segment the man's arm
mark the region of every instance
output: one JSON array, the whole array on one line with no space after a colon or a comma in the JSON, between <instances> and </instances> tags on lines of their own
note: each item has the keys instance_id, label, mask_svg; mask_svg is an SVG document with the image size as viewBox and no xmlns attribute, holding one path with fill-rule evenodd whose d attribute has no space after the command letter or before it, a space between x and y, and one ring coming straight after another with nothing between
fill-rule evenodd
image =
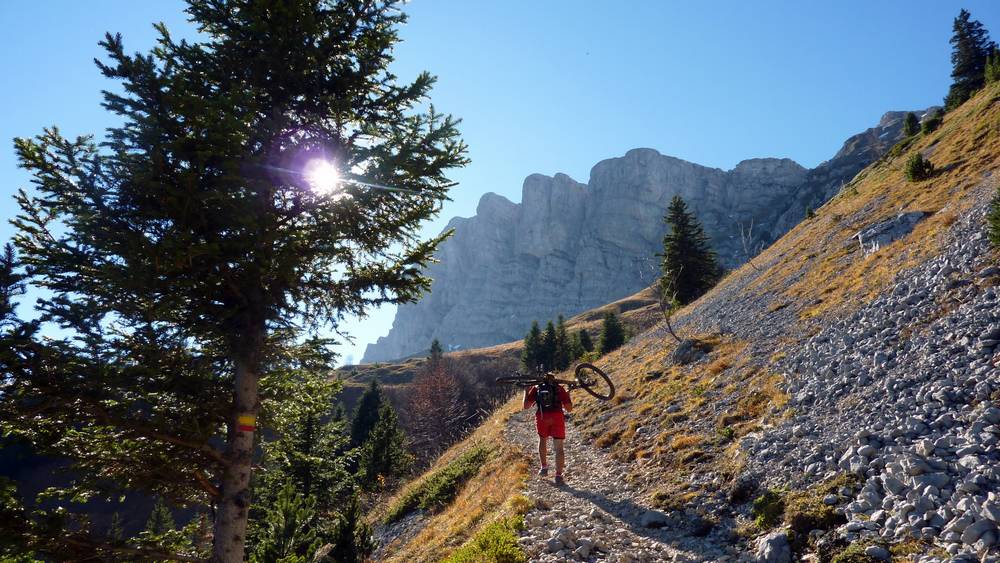
<instances>
[{"instance_id":1,"label":"man's arm","mask_svg":"<svg viewBox=\"0 0 1000 563\"><path fill-rule=\"evenodd\" d=\"M567 412L573 412L573 405L571 397L569 392L560 386L562 405L563 409Z\"/></svg>"},{"instance_id":2,"label":"man's arm","mask_svg":"<svg viewBox=\"0 0 1000 563\"><path fill-rule=\"evenodd\" d=\"M525 410L531 408L535 403L535 387L529 387L531 388L525 389L522 404L522 409Z\"/></svg>"}]
</instances>

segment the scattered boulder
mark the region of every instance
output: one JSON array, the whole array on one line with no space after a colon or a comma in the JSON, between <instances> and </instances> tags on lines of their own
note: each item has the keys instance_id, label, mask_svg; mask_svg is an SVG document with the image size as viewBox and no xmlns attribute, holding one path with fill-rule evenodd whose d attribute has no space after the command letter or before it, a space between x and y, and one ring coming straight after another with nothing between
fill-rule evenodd
<instances>
[{"instance_id":1,"label":"scattered boulder","mask_svg":"<svg viewBox=\"0 0 1000 563\"><path fill-rule=\"evenodd\" d=\"M754 562L757 563L790 563L792 559L791 556L791 548L787 536L787 531L783 529L779 529L764 536L758 539Z\"/></svg>"},{"instance_id":2,"label":"scattered boulder","mask_svg":"<svg viewBox=\"0 0 1000 563\"><path fill-rule=\"evenodd\" d=\"M640 524L646 528L661 528L667 526L669 522L669 517L664 513L659 511L652 510L644 512L640 519Z\"/></svg>"},{"instance_id":3,"label":"scattered boulder","mask_svg":"<svg viewBox=\"0 0 1000 563\"><path fill-rule=\"evenodd\" d=\"M687 365L696 362L706 355L703 344L699 341L694 339L685 339L680 342L671 355L671 361L676 365Z\"/></svg>"},{"instance_id":4,"label":"scattered boulder","mask_svg":"<svg viewBox=\"0 0 1000 563\"><path fill-rule=\"evenodd\" d=\"M878 223L860 231L855 235L865 255L876 252L882 247L909 234L918 222L926 217L928 213L921 211L914 211L900 214L893 218Z\"/></svg>"},{"instance_id":5,"label":"scattered boulder","mask_svg":"<svg viewBox=\"0 0 1000 563\"><path fill-rule=\"evenodd\" d=\"M864 551L865 555L877 560L882 561L886 561L890 560L891 555L889 551L883 547L878 545L872 545L867 547Z\"/></svg>"}]
</instances>

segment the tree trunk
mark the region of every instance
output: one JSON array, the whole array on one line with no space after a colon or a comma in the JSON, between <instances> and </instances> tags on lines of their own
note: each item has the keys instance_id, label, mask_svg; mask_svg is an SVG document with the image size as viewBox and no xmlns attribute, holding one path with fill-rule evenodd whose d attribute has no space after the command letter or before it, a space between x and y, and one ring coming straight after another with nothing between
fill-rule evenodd
<instances>
[{"instance_id":1,"label":"tree trunk","mask_svg":"<svg viewBox=\"0 0 1000 563\"><path fill-rule=\"evenodd\" d=\"M223 472L214 530L212 562L217 563L243 563L245 554L245 543L251 497L249 489L252 466L256 420L260 405L259 396L260 360L263 343L263 327L246 339L246 345L234 360L234 401L228 424L226 458L228 463Z\"/></svg>"}]
</instances>

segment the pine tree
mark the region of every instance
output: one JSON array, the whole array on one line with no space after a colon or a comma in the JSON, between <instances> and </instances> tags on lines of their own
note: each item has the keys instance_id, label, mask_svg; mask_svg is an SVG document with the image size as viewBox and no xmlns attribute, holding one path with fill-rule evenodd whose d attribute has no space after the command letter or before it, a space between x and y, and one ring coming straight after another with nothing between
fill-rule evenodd
<instances>
[{"instance_id":1,"label":"pine tree","mask_svg":"<svg viewBox=\"0 0 1000 563\"><path fill-rule=\"evenodd\" d=\"M454 118L437 113L427 98L434 78L423 72L411 83L400 83L388 69L404 16L395 1L283 2L189 0L187 14L201 32L194 42L176 42L160 24L158 42L148 54L130 54L120 36L108 35L102 43L108 54L100 72L122 84L106 89L104 107L122 120L103 145L88 138L66 139L54 127L35 138L15 141L20 165L33 176L34 191L20 193L15 243L39 290L41 316L64 329L43 347L26 347L25 367L6 370L0 412L4 434L27 440L38 453L68 457L81 494L116 487L165 494L201 506L214 505L213 561L242 563L258 421L269 421L269 384L294 372L293 350L301 337L380 304L413 302L431 283L421 272L444 237L421 240L420 231L452 187L448 171L467 162ZM305 166L320 159L333 163L345 180L334 195L311 183ZM369 184L393 185L408 192L370 189L351 182L355 173Z\"/></svg>"},{"instance_id":2,"label":"pine tree","mask_svg":"<svg viewBox=\"0 0 1000 563\"><path fill-rule=\"evenodd\" d=\"M274 502L268 506L263 531L255 543L255 549L250 559L251 563L268 563L272 562L293 563L306 563L313 560L313 554L324 544L320 532L315 499L301 495L293 485L289 484L282 488Z\"/></svg>"},{"instance_id":3,"label":"pine tree","mask_svg":"<svg viewBox=\"0 0 1000 563\"><path fill-rule=\"evenodd\" d=\"M933 174L934 170L933 164L928 160L924 159L920 152L916 152L909 157L904 166L904 174L907 179L912 182L920 181L928 178Z\"/></svg>"},{"instance_id":4,"label":"pine tree","mask_svg":"<svg viewBox=\"0 0 1000 563\"><path fill-rule=\"evenodd\" d=\"M356 447L361 446L366 440L379 419L381 409L386 400L379 382L374 377L359 400L352 420L350 432L351 446Z\"/></svg>"},{"instance_id":5,"label":"pine tree","mask_svg":"<svg viewBox=\"0 0 1000 563\"><path fill-rule=\"evenodd\" d=\"M987 57L985 71L985 80L986 84L991 84L1000 81L1000 50L994 48L991 54Z\"/></svg>"},{"instance_id":6,"label":"pine tree","mask_svg":"<svg viewBox=\"0 0 1000 563\"><path fill-rule=\"evenodd\" d=\"M915 114L909 111L904 118L903 127L903 132L906 137L912 136L918 133L920 129L919 121Z\"/></svg>"},{"instance_id":7,"label":"pine tree","mask_svg":"<svg viewBox=\"0 0 1000 563\"><path fill-rule=\"evenodd\" d=\"M362 487L370 491L379 490L390 485L408 472L412 464L412 458L405 448L406 437L399 425L396 411L388 404L384 404L379 412L379 419L362 448L359 460L359 473Z\"/></svg>"},{"instance_id":8,"label":"pine tree","mask_svg":"<svg viewBox=\"0 0 1000 563\"><path fill-rule=\"evenodd\" d=\"M668 227L668 231L663 240L663 250L661 267L663 274L660 283L661 295L671 296L682 304L688 303L700 296L715 284L720 274L715 253L710 247L708 238L699 222L687 209L687 205L680 196L674 196L664 219Z\"/></svg>"},{"instance_id":9,"label":"pine tree","mask_svg":"<svg viewBox=\"0 0 1000 563\"><path fill-rule=\"evenodd\" d=\"M589 334L585 329L581 329L578 333L580 344L582 348L585 352L590 352L594 350L594 346Z\"/></svg>"},{"instance_id":10,"label":"pine tree","mask_svg":"<svg viewBox=\"0 0 1000 563\"><path fill-rule=\"evenodd\" d=\"M929 116L924 119L921 124L921 133L925 135L929 134L937 129L942 124L944 113L942 109L938 108Z\"/></svg>"},{"instance_id":11,"label":"pine tree","mask_svg":"<svg viewBox=\"0 0 1000 563\"><path fill-rule=\"evenodd\" d=\"M170 509L162 498L157 498L145 525L145 531L157 536L176 529L174 518Z\"/></svg>"},{"instance_id":12,"label":"pine tree","mask_svg":"<svg viewBox=\"0 0 1000 563\"><path fill-rule=\"evenodd\" d=\"M443 357L444 352L442 347L438 339L434 339L432 342L430 347L428 361L432 364L436 364L440 362Z\"/></svg>"},{"instance_id":13,"label":"pine tree","mask_svg":"<svg viewBox=\"0 0 1000 563\"><path fill-rule=\"evenodd\" d=\"M542 335L537 321L533 321L531 328L525 337L524 344L522 351L522 363L524 370L530 374L535 373L543 363L542 354Z\"/></svg>"},{"instance_id":14,"label":"pine tree","mask_svg":"<svg viewBox=\"0 0 1000 563\"><path fill-rule=\"evenodd\" d=\"M985 82L986 59L996 48L996 44L990 39L988 31L979 21L971 19L971 14L963 8L953 22L953 35L950 41L952 48L951 60L953 67L951 75L953 82L945 99L945 108L950 111L968 100L974 91L982 87Z\"/></svg>"},{"instance_id":15,"label":"pine tree","mask_svg":"<svg viewBox=\"0 0 1000 563\"><path fill-rule=\"evenodd\" d=\"M564 316L559 315L556 325L555 334L555 351L553 363L556 370L561 371L567 369L574 357L572 357L571 342L565 324Z\"/></svg>"},{"instance_id":16,"label":"pine tree","mask_svg":"<svg viewBox=\"0 0 1000 563\"><path fill-rule=\"evenodd\" d=\"M618 317L612 312L607 312L604 317L599 342L598 350L601 355L607 354L623 345L625 341L625 331Z\"/></svg>"},{"instance_id":17,"label":"pine tree","mask_svg":"<svg viewBox=\"0 0 1000 563\"><path fill-rule=\"evenodd\" d=\"M557 340L555 327L550 319L547 324L541 339L540 356L541 364L544 370L549 371L556 369L556 364Z\"/></svg>"},{"instance_id":18,"label":"pine tree","mask_svg":"<svg viewBox=\"0 0 1000 563\"><path fill-rule=\"evenodd\" d=\"M105 535L109 543L113 545L117 545L122 543L124 539L124 535L122 519L119 512L115 511L113 514Z\"/></svg>"},{"instance_id":19,"label":"pine tree","mask_svg":"<svg viewBox=\"0 0 1000 563\"><path fill-rule=\"evenodd\" d=\"M376 547L371 526L365 520L358 495L354 495L348 500L344 509L338 513L337 526L337 539L328 555L331 560L338 563L364 563Z\"/></svg>"}]
</instances>

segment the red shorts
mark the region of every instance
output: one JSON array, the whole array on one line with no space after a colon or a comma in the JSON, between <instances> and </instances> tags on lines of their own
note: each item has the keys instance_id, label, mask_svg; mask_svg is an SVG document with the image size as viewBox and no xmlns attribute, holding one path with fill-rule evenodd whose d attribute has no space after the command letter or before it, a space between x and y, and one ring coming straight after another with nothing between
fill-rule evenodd
<instances>
[{"instance_id":1,"label":"red shorts","mask_svg":"<svg viewBox=\"0 0 1000 563\"><path fill-rule=\"evenodd\" d=\"M543 438L552 438L561 440L565 439L565 418L562 410L551 412L536 412L536 427L538 435Z\"/></svg>"}]
</instances>

